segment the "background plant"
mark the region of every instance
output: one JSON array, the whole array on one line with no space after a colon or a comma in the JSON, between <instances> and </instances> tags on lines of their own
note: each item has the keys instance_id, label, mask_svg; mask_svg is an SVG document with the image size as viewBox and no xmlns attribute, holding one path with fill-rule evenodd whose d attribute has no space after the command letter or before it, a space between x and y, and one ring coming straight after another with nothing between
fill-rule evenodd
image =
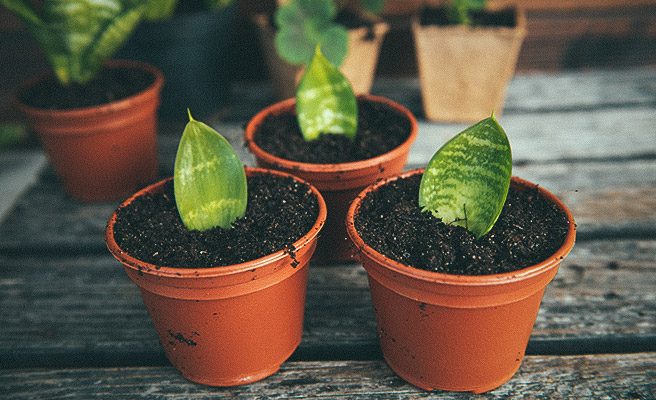
<instances>
[{"instance_id":1,"label":"background plant","mask_svg":"<svg viewBox=\"0 0 656 400\"><path fill-rule=\"evenodd\" d=\"M346 28L335 21L340 10L346 5L347 1L319 0L291 0L290 2L278 8L273 16L278 29L275 36L275 46L278 53L284 60L294 65L308 65L312 59L317 45L321 45L323 55L334 65L340 67L347 53L348 33ZM376 14L383 10L384 0L361 0L358 4L361 9L368 13Z\"/></svg>"},{"instance_id":2,"label":"background plant","mask_svg":"<svg viewBox=\"0 0 656 400\"><path fill-rule=\"evenodd\" d=\"M472 12L482 10L485 6L488 0L450 0L446 7L447 11L447 17L452 24L464 25L471 26L473 23L472 16Z\"/></svg>"},{"instance_id":3,"label":"background plant","mask_svg":"<svg viewBox=\"0 0 656 400\"><path fill-rule=\"evenodd\" d=\"M2 4L17 15L45 53L59 82L64 85L75 83L84 84L97 75L107 60L112 57L127 39L141 19L146 9L146 0L105 0L101 1L85 0L44 0L42 6L37 9L23 0L0 0Z\"/></svg>"}]
</instances>

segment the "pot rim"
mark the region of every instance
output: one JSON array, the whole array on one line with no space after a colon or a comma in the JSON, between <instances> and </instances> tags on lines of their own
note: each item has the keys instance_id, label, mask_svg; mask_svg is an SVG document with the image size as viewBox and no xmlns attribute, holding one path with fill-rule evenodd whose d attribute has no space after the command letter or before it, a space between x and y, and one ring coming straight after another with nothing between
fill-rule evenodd
<instances>
[{"instance_id":1,"label":"pot rim","mask_svg":"<svg viewBox=\"0 0 656 400\"><path fill-rule=\"evenodd\" d=\"M150 92L161 90L164 84L164 75L158 68L150 64L143 62L134 60L112 59L106 62L105 66L109 68L115 68L124 67L143 70L149 72L154 78L152 83L141 91L125 98L107 103L91 106L67 109L50 109L35 107L23 103L20 99L21 93L43 81L49 79L56 79L52 71L42 73L31 78L22 83L12 94L12 100L18 109L25 113L42 116L52 115L55 114L64 116L68 114L97 114L131 107L133 102L137 101L141 101L144 97L148 97Z\"/></svg>"},{"instance_id":2,"label":"pot rim","mask_svg":"<svg viewBox=\"0 0 656 400\"><path fill-rule=\"evenodd\" d=\"M355 229L354 218L358 212L362 201L367 194L392 181L424 172L423 168L405 172L399 175L382 180L364 189L351 204L347 213L346 222L348 234L355 244L356 250L364 252L374 261L395 272L421 281L439 283L454 286L490 286L526 280L539 275L555 266L559 265L562 260L571 250L575 242L576 230L575 222L568 208L554 195L540 186L513 175L511 182L515 187L537 189L540 194L555 204L565 213L569 223L567 234L562 245L555 253L544 260L534 265L515 271L497 274L483 275L461 275L441 273L423 270L409 266L391 259L377 251L365 243Z\"/></svg>"},{"instance_id":3,"label":"pot rim","mask_svg":"<svg viewBox=\"0 0 656 400\"><path fill-rule=\"evenodd\" d=\"M290 98L277 102L261 110L250 119L245 130L245 137L246 145L254 155L269 164L296 171L322 173L331 173L357 171L377 164L381 164L398 157L400 153L406 152L416 139L418 132L418 122L412 113L404 106L394 101L384 97L368 94L359 94L357 98L385 104L391 107L405 116L410 123L410 132L405 141L395 148L385 153L369 159L351 162L326 164L301 162L284 159L267 152L257 145L253 138L263 119L272 114L281 114L295 109L296 98Z\"/></svg>"},{"instance_id":4,"label":"pot rim","mask_svg":"<svg viewBox=\"0 0 656 400\"><path fill-rule=\"evenodd\" d=\"M122 250L114 240L113 229L117 216L115 210L109 219L105 232L105 241L110 252L127 267L138 272L144 272L149 271L160 277L177 278L181 279L194 277L201 278L208 278L232 275L255 269L283 259L289 256L288 250L281 250L257 259L237 264L206 268L181 268L166 266L159 266L136 259ZM318 235L326 219L327 211L324 199L316 188L304 180L284 172L260 168L246 167L247 176L258 174L269 174L284 177L291 177L300 182L308 184L311 192L315 195L319 206L319 212L316 220L310 230L293 244L295 252L311 243L314 238ZM157 191L167 182L174 178L168 177L141 189L119 205L118 209L127 206L138 197L150 192Z\"/></svg>"}]
</instances>

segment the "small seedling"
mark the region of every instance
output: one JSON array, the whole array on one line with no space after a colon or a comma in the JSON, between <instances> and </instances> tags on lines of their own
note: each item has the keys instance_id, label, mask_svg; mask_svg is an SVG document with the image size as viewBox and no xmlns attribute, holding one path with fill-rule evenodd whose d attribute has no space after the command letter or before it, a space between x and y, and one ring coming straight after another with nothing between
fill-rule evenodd
<instances>
[{"instance_id":1,"label":"small seedling","mask_svg":"<svg viewBox=\"0 0 656 400\"><path fill-rule=\"evenodd\" d=\"M474 11L482 10L485 6L487 0L451 0L450 4L447 7L447 17L451 23L456 24L470 26L473 24L471 13Z\"/></svg>"},{"instance_id":2,"label":"small seedling","mask_svg":"<svg viewBox=\"0 0 656 400\"><path fill-rule=\"evenodd\" d=\"M184 225L190 230L204 231L218 226L224 229L230 229L233 222L238 218L244 216L247 204L247 182L244 167L236 153L227 140L216 131L204 123L194 120L189 111L189 119L180 141L176 156L174 171L174 190L177 207Z\"/></svg>"},{"instance_id":3,"label":"small seedling","mask_svg":"<svg viewBox=\"0 0 656 400\"><path fill-rule=\"evenodd\" d=\"M504 205L510 184L512 167L512 158L510 145L506 134L493 115L469 127L451 139L439 149L428 163L421 181L419 192L419 206L447 224L463 226L479 238L488 233L497 220Z\"/></svg>"},{"instance_id":4,"label":"small seedling","mask_svg":"<svg viewBox=\"0 0 656 400\"><path fill-rule=\"evenodd\" d=\"M358 117L357 100L349 82L340 71L323 56L319 46L317 46L312 61L306 70L297 89L296 100L297 119L304 138L308 141L317 139L322 133L343 134L352 139L356 137Z\"/></svg>"}]
</instances>

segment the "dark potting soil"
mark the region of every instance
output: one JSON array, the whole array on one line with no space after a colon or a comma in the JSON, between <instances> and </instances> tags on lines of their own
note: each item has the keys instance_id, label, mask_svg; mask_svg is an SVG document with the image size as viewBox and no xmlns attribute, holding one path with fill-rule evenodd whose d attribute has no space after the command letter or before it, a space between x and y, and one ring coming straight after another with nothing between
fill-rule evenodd
<instances>
[{"instance_id":1,"label":"dark potting soil","mask_svg":"<svg viewBox=\"0 0 656 400\"><path fill-rule=\"evenodd\" d=\"M310 231L318 216L318 206L316 198L309 190L309 186L287 177L283 178L268 174L259 174L248 178L248 203L245 217L237 219L229 231L218 227L204 232L190 231L183 225L176 207L172 181L167 182L164 192L154 195L145 195L134 200L129 206L118 209L114 233L115 241L122 250L137 259L159 266L186 268L201 268L231 265L253 260L285 249L293 255L293 243Z\"/></svg>"},{"instance_id":2,"label":"dark potting soil","mask_svg":"<svg viewBox=\"0 0 656 400\"><path fill-rule=\"evenodd\" d=\"M381 155L397 147L407 139L411 131L411 126L405 115L398 112L385 104L359 99L358 104L358 126L355 140L350 140L344 135L325 133L321 134L318 139L311 141L305 141L301 134L295 113L285 113L278 115L272 115L264 119L254 136L254 141L266 152L287 160L309 163L321 164L342 163L364 160Z\"/></svg>"},{"instance_id":3,"label":"dark potting soil","mask_svg":"<svg viewBox=\"0 0 656 400\"><path fill-rule=\"evenodd\" d=\"M516 23L516 17L515 10L511 9L502 9L497 11L486 11L488 10L475 11L471 12L472 26L503 27L515 27ZM423 9L420 15L420 24L423 26L433 25L442 26L452 25L448 18L446 9L442 7L443 8L427 8Z\"/></svg>"},{"instance_id":4,"label":"dark potting soil","mask_svg":"<svg viewBox=\"0 0 656 400\"><path fill-rule=\"evenodd\" d=\"M554 205L538 194L537 190L518 191L511 188L501 214L492 230L478 241L473 234L463 227L445 224L428 212L423 212L418 205L418 190L422 174L417 174L410 177L397 180L368 195L362 202L360 210L355 219L355 227L366 244L390 258L419 269L449 274L470 275L485 275L515 271L538 263L548 258L563 244L568 225L566 215Z\"/></svg>"},{"instance_id":5,"label":"dark potting soil","mask_svg":"<svg viewBox=\"0 0 656 400\"><path fill-rule=\"evenodd\" d=\"M130 68L105 68L93 79L84 85L72 83L68 86L63 86L54 78L42 80L36 85L25 90L20 93L20 100L25 104L35 108L58 110L65 110L82 108L106 104L110 102L120 100L134 95L148 88L154 81L154 76L146 71Z\"/></svg>"}]
</instances>

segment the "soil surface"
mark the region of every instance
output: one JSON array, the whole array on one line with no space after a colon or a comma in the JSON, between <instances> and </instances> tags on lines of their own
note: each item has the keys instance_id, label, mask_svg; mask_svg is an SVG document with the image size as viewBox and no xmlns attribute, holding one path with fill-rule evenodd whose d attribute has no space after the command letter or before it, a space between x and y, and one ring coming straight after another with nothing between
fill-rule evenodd
<instances>
[{"instance_id":1,"label":"soil surface","mask_svg":"<svg viewBox=\"0 0 656 400\"><path fill-rule=\"evenodd\" d=\"M428 212L423 212L418 205L418 193L421 173L411 177L397 180L365 198L355 219L355 227L366 244L390 258L416 268L443 273L465 275L485 275L515 271L538 263L550 257L563 243L567 232L568 222L565 214L554 205L538 194L537 190L518 191L511 188L501 215L490 232L477 241L474 235L463 227L445 224Z\"/></svg>"},{"instance_id":2,"label":"soil surface","mask_svg":"<svg viewBox=\"0 0 656 400\"><path fill-rule=\"evenodd\" d=\"M41 81L36 85L25 90L20 93L20 99L24 104L37 108L57 110L65 110L82 108L106 104L110 102L120 100L134 95L148 88L154 81L154 76L146 71L128 68L105 68L94 79L83 85L72 83L68 86L61 85L54 77Z\"/></svg>"},{"instance_id":3,"label":"soil surface","mask_svg":"<svg viewBox=\"0 0 656 400\"><path fill-rule=\"evenodd\" d=\"M231 265L253 260L286 249L293 255L293 243L309 232L317 219L319 210L316 198L309 190L309 186L290 178L283 178L268 174L259 174L248 178L248 204L245 216L236 220L231 229L225 230L219 227L204 232L190 231L183 225L176 207L173 191L173 181L169 181L161 194L141 196L129 205L118 210L114 236L119 247L134 258L159 266L183 268L201 268Z\"/></svg>"},{"instance_id":4,"label":"soil surface","mask_svg":"<svg viewBox=\"0 0 656 400\"><path fill-rule=\"evenodd\" d=\"M483 11L473 11L471 14L472 24L473 26L504 27L515 27L516 23L516 17L514 9L503 9L494 12L482 10ZM424 8L420 15L420 23L422 26L433 25L443 26L454 25L448 20L446 9L444 8Z\"/></svg>"},{"instance_id":5,"label":"soil surface","mask_svg":"<svg viewBox=\"0 0 656 400\"><path fill-rule=\"evenodd\" d=\"M375 157L390 151L404 142L411 133L411 125L406 116L384 104L358 99L358 126L355 140L350 140L344 135L328 133L324 133L317 139L309 142L304 140L299 127L295 113L288 113L277 115L272 115L264 119L254 136L254 141L266 152L287 160L309 163L322 164L343 163L363 160Z\"/></svg>"}]
</instances>

